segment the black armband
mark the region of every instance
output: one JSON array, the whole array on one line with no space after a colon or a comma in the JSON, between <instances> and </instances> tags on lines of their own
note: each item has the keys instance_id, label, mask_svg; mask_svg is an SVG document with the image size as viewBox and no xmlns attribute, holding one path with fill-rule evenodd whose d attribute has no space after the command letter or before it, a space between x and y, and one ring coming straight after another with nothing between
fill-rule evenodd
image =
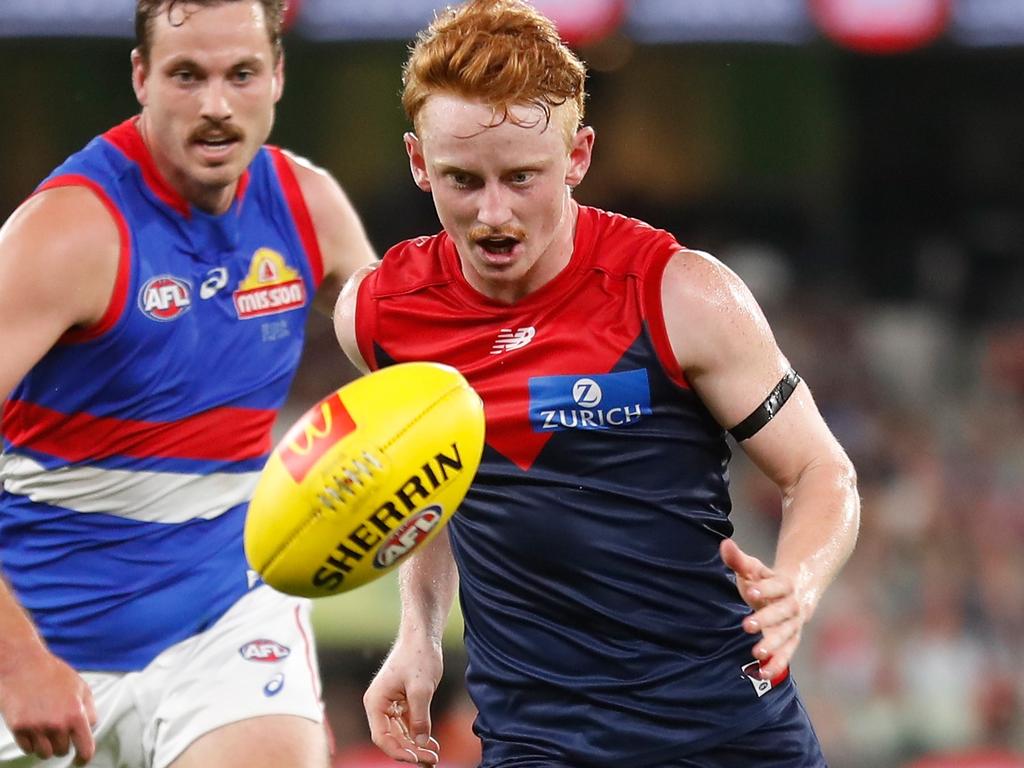
<instances>
[{"instance_id":1,"label":"black armband","mask_svg":"<svg viewBox=\"0 0 1024 768\"><path fill-rule=\"evenodd\" d=\"M745 419L728 431L739 442L752 437L774 418L788 400L802 379L797 372L791 368L783 377L762 403Z\"/></svg>"}]
</instances>

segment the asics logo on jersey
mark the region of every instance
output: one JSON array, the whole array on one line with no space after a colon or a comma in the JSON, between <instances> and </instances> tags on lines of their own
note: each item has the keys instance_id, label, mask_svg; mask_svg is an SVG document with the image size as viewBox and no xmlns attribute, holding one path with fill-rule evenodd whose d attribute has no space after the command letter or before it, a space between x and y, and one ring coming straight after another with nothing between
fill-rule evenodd
<instances>
[{"instance_id":1,"label":"asics logo on jersey","mask_svg":"<svg viewBox=\"0 0 1024 768\"><path fill-rule=\"evenodd\" d=\"M530 343L536 334L536 328L531 326L516 329L506 328L502 328L490 352L493 355L499 354L524 347Z\"/></svg>"},{"instance_id":2,"label":"asics logo on jersey","mask_svg":"<svg viewBox=\"0 0 1024 768\"><path fill-rule=\"evenodd\" d=\"M207 277L200 286L200 299L207 300L218 294L217 293L228 284L228 272L226 268L220 267L212 269L207 272Z\"/></svg>"},{"instance_id":3,"label":"asics logo on jersey","mask_svg":"<svg viewBox=\"0 0 1024 768\"><path fill-rule=\"evenodd\" d=\"M192 304L191 293L191 286L188 281L169 275L162 275L152 278L144 284L139 293L138 302L141 309L149 318L161 322L173 321L190 309Z\"/></svg>"}]
</instances>

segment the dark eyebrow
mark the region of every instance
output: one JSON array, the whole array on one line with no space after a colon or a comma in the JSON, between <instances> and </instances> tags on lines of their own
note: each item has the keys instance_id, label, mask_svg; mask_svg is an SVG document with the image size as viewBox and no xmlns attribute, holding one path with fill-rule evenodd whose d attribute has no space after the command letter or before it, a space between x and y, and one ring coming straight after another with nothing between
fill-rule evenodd
<instances>
[{"instance_id":1,"label":"dark eyebrow","mask_svg":"<svg viewBox=\"0 0 1024 768\"><path fill-rule=\"evenodd\" d=\"M264 62L260 59L256 57L247 57L235 63L231 68L233 71L241 68L260 69L264 67Z\"/></svg>"}]
</instances>

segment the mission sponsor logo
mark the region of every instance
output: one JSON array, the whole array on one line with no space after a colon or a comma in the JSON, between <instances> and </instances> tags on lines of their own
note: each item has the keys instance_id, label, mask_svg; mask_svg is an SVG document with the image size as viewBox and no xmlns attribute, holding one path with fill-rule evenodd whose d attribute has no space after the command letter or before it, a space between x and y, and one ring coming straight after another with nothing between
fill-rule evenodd
<instances>
[{"instance_id":1,"label":"mission sponsor logo","mask_svg":"<svg viewBox=\"0 0 1024 768\"><path fill-rule=\"evenodd\" d=\"M161 322L167 322L175 320L190 309L192 305L191 286L188 281L169 275L160 275L149 280L143 285L139 293L138 300L139 306L145 315L154 320Z\"/></svg>"},{"instance_id":2,"label":"mission sponsor logo","mask_svg":"<svg viewBox=\"0 0 1024 768\"><path fill-rule=\"evenodd\" d=\"M567 430L605 430L627 427L652 414L649 380L645 369L590 375L535 377L529 380L530 403L529 414L533 430L540 433Z\"/></svg>"},{"instance_id":3,"label":"mission sponsor logo","mask_svg":"<svg viewBox=\"0 0 1024 768\"><path fill-rule=\"evenodd\" d=\"M283 255L269 248L261 248L254 253L247 276L239 283L238 289L233 292L233 299L237 316L243 320L280 313L304 307L307 297L305 284L300 273L286 263Z\"/></svg>"},{"instance_id":4,"label":"mission sponsor logo","mask_svg":"<svg viewBox=\"0 0 1024 768\"><path fill-rule=\"evenodd\" d=\"M339 591L347 574L371 552L376 552L373 564L379 568L391 563L413 550L441 520L441 506L430 503L434 492L445 486L465 470L458 443L452 443L449 449L438 452L392 492L347 535L338 542L312 577L312 585L330 592Z\"/></svg>"}]
</instances>

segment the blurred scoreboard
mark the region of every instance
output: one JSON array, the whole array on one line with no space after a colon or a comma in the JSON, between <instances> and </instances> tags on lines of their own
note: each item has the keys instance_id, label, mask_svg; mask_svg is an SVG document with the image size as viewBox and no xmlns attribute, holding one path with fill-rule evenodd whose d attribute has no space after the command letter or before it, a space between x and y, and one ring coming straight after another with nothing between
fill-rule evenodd
<instances>
[{"instance_id":1,"label":"blurred scoreboard","mask_svg":"<svg viewBox=\"0 0 1024 768\"><path fill-rule=\"evenodd\" d=\"M566 36L584 42L616 31L640 43L745 42L798 45L826 39L866 51L887 52L895 45L906 49L938 41L974 47L1024 45L1024 0L533 0L536 6L573 34ZM293 33L311 40L409 39L453 0L292 0L289 16ZM0 37L132 37L134 0L0 0Z\"/></svg>"}]
</instances>

